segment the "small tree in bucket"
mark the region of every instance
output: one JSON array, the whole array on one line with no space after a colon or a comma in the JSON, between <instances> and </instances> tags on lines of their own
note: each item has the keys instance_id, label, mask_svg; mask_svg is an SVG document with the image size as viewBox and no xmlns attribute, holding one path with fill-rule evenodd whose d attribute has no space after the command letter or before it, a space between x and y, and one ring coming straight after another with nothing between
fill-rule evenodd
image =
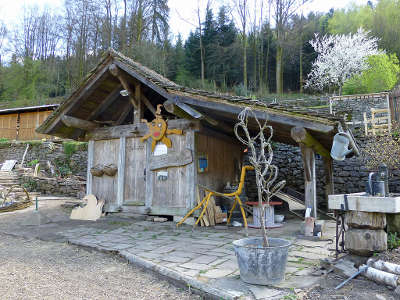
<instances>
[{"instance_id":1,"label":"small tree in bucket","mask_svg":"<svg viewBox=\"0 0 400 300\"><path fill-rule=\"evenodd\" d=\"M273 127L267 124L267 117L263 124L260 122L251 108L247 107L238 116L239 122L235 124L234 130L235 134L239 141L248 147L249 151L249 160L254 169L256 177L256 183L258 191L258 207L261 218L261 229L263 237L263 247L269 247L269 243L265 226L266 222L265 217L266 206L268 208L270 199L278 192L282 189L286 182L285 179L275 184L278 174L278 166L272 165L273 153L271 142L273 134ZM254 119L258 126L258 132L255 136L251 136L248 125L249 117L254 118ZM240 134L240 130L244 132L244 137ZM259 153L255 150L259 146Z\"/></svg>"}]
</instances>

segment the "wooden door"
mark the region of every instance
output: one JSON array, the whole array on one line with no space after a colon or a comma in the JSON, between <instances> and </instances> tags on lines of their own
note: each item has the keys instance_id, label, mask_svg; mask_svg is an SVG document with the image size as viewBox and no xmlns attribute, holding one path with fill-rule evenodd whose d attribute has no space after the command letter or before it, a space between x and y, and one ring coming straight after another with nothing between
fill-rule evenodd
<instances>
[{"instance_id":1,"label":"wooden door","mask_svg":"<svg viewBox=\"0 0 400 300\"><path fill-rule=\"evenodd\" d=\"M194 157L190 163L187 161L183 163L176 163L177 159L172 159L171 166L168 166L168 158L174 158L183 156L184 151L194 153L193 145L194 145L194 132L186 132L186 135L168 135L172 143L172 147L167 149L167 153L162 154L167 162L165 167L152 170L155 155L152 151L149 143L147 152L148 170L146 186L146 205L151 208L150 213L156 215L184 215L193 204L195 187L194 182L195 171L194 166Z\"/></svg>"},{"instance_id":2,"label":"wooden door","mask_svg":"<svg viewBox=\"0 0 400 300\"><path fill-rule=\"evenodd\" d=\"M126 141L125 164L124 196L123 203L125 205L131 205L140 206L145 205L146 193L146 172L145 168L146 162L146 143L141 142L139 138L127 138Z\"/></svg>"}]
</instances>

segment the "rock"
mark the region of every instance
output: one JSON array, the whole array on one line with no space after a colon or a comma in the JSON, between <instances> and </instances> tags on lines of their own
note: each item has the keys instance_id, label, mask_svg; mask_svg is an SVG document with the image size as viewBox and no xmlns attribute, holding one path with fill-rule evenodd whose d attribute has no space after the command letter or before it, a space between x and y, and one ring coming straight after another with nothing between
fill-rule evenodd
<instances>
[{"instance_id":1,"label":"rock","mask_svg":"<svg viewBox=\"0 0 400 300\"><path fill-rule=\"evenodd\" d=\"M395 294L400 296L400 286L397 286L395 290L394 291Z\"/></svg>"}]
</instances>

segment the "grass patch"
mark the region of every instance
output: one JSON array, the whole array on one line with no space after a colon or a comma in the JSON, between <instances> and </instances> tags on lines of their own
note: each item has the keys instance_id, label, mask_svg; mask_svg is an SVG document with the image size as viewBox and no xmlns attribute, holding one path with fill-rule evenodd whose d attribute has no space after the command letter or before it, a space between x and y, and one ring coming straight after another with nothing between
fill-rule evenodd
<instances>
[{"instance_id":1,"label":"grass patch","mask_svg":"<svg viewBox=\"0 0 400 300\"><path fill-rule=\"evenodd\" d=\"M131 223L123 221L109 221L108 223L111 225L115 225L123 227L125 226L129 226Z\"/></svg>"}]
</instances>

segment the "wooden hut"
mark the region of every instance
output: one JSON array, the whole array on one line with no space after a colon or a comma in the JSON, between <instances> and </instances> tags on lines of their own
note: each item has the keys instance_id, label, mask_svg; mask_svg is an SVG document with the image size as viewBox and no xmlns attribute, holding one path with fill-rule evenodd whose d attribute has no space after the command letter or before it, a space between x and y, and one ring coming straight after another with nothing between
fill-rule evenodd
<instances>
[{"instance_id":1,"label":"wooden hut","mask_svg":"<svg viewBox=\"0 0 400 300\"><path fill-rule=\"evenodd\" d=\"M51 138L47 135L40 134L35 131L48 116L52 113L54 109L58 107L58 104L52 104L46 105L25 107L5 109L0 110L0 138L4 138L12 140L33 140L45 138Z\"/></svg>"},{"instance_id":2,"label":"wooden hut","mask_svg":"<svg viewBox=\"0 0 400 300\"><path fill-rule=\"evenodd\" d=\"M333 192L332 175L332 162L329 155L333 137L339 130L346 130L344 122L332 115L322 115L302 109L268 104L248 98L230 96L186 88L179 85L117 52L110 50L82 84L38 129L39 133L80 140L89 141L88 156L87 193L106 200L106 210L112 212L129 207L138 213L181 216L196 204L197 183L219 191L227 183L238 180L244 147L234 138L233 129L238 114L245 106L252 106L259 120L268 118L274 129L274 139L279 142L301 145L305 166L306 202L315 207L316 195L315 165L314 152L324 156L329 180L327 186L329 193ZM108 174L104 168L115 171ZM154 134L149 137L149 130Z\"/></svg>"}]
</instances>

